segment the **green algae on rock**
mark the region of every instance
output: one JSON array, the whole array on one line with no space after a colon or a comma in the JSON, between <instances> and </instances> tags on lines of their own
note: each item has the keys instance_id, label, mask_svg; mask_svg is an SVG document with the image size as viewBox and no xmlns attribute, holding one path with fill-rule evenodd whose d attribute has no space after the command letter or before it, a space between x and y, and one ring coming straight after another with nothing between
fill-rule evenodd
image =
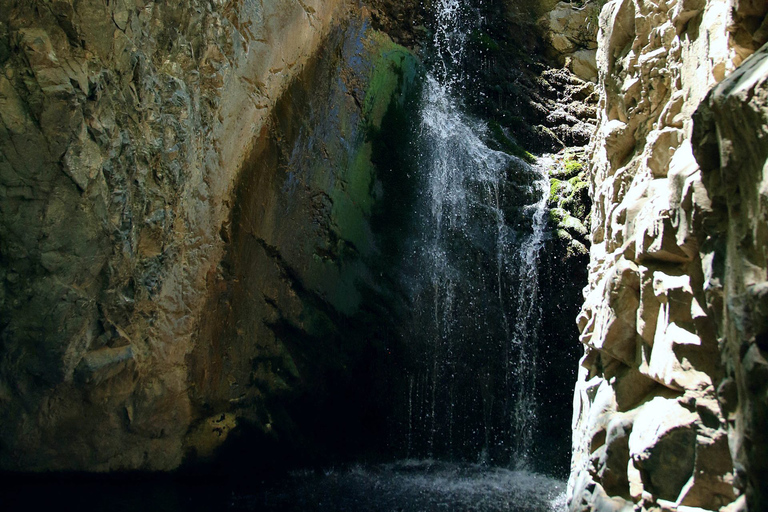
<instances>
[{"instance_id":1,"label":"green algae on rock","mask_svg":"<svg viewBox=\"0 0 768 512\"><path fill-rule=\"evenodd\" d=\"M288 457L322 456L322 451L344 454L371 440L359 440L361 415L375 416L382 429L387 417L359 393L386 385L386 374L375 383L369 367L385 372L384 345L393 342L380 336L396 326L386 325L393 314L373 314L382 307L381 294L396 295L375 279L380 276L381 235L387 226L374 226L373 218L388 208L394 192L383 182L375 157L378 138L387 137L386 117L403 106L418 90L421 68L413 54L354 17L344 29L335 31L278 102L270 121L242 172L232 216L225 238L230 241L215 288L223 290L211 299L198 350L190 354L193 388L199 392L193 402L201 417L211 418L233 410L239 421L258 429L273 443L283 446ZM228 371L212 375L210 369L224 366ZM218 435L215 429L208 429L209 439ZM373 443L384 441L387 435L380 435ZM198 434L196 443L206 440Z\"/></svg>"}]
</instances>

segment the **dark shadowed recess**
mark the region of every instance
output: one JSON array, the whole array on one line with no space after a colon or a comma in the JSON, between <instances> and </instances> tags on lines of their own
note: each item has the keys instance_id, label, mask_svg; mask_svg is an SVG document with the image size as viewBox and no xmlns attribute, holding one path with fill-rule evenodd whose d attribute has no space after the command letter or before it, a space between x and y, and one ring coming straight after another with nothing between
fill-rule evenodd
<instances>
[{"instance_id":1,"label":"dark shadowed recess","mask_svg":"<svg viewBox=\"0 0 768 512\"><path fill-rule=\"evenodd\" d=\"M260 137L238 185L231 224L223 234L230 248L221 266L220 292L211 302L202 337L212 340L191 357L198 396L195 405L204 410L203 417L226 410L233 402L240 415L240 425L213 458L192 457L186 466L191 473L240 474L273 473L296 467L321 467L353 460L377 461L391 454L392 408L399 384L403 336L398 318L406 308L390 267L400 251L412 189L408 139L414 130L410 116L419 88L396 67L383 79L368 67L390 65L354 46L367 37L367 26L356 21L333 35L277 104L267 132ZM391 79L397 84L381 120L366 119L370 102L381 101L380 83ZM234 392L227 382L233 375L247 385L248 390ZM354 181L369 172L370 184L359 185ZM351 212L340 207L351 196ZM398 48L385 46L385 59ZM365 189L361 196L355 196L357 188Z\"/></svg>"}]
</instances>

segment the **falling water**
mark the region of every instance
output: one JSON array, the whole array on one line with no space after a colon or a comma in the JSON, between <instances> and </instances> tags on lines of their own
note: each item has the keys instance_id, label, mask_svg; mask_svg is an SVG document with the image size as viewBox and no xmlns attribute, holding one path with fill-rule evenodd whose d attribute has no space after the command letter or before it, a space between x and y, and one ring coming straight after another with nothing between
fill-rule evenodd
<instances>
[{"instance_id":1,"label":"falling water","mask_svg":"<svg viewBox=\"0 0 768 512\"><path fill-rule=\"evenodd\" d=\"M414 334L422 351L423 367L414 371L408 383L408 454L418 456L445 456L487 462L506 461L518 468L525 468L530 460L537 413L536 376L536 336L542 316L538 300L538 254L543 242L548 182L542 169L488 146L488 126L465 113L461 99L467 93L463 62L470 34L481 25L480 15L466 1L440 0L436 2L437 26L433 42L434 52L420 107L419 157L421 198L417 208L418 228L410 243L410 287L414 309Z\"/></svg>"}]
</instances>

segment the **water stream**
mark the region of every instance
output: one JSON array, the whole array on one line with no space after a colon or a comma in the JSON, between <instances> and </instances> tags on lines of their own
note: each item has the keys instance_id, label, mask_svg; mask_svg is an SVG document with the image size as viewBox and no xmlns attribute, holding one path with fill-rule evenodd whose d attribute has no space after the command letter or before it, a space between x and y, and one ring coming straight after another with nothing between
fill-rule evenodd
<instances>
[{"instance_id":1,"label":"water stream","mask_svg":"<svg viewBox=\"0 0 768 512\"><path fill-rule=\"evenodd\" d=\"M267 484L259 491L234 496L231 506L237 510L462 511L558 512L565 509L564 482L538 473L548 466L537 458L538 388L537 336L542 318L539 296L539 253L545 241L549 182L545 173L546 161L537 166L490 147L491 131L487 125L466 112L462 98L471 93L463 64L467 42L483 22L472 2L436 0L436 30L417 117L417 193L399 277L411 307L408 324L404 326L407 365L403 395L402 446L394 446L405 459L385 464L359 465L292 473L289 479Z\"/></svg>"},{"instance_id":2,"label":"water stream","mask_svg":"<svg viewBox=\"0 0 768 512\"><path fill-rule=\"evenodd\" d=\"M469 40L483 23L475 4L483 1L435 0L435 33L417 118L417 196L398 278L411 308L405 327L407 356L402 397L392 399L402 403L402 430L395 450L404 460L379 465L356 465L292 473L286 478L254 482L248 477L243 488L140 482L133 486L84 483L80 486L43 483L49 491L16 493L11 497L28 508L30 496L49 508L59 503L82 504L81 509L135 510L153 502L156 510L393 511L436 511L440 510L544 512L564 510L564 482L537 473L547 466L538 462L535 434L538 428L539 372L537 337L541 321L538 259L546 234L548 182L544 165L533 165L489 146L494 135L487 125L467 112L461 99L472 93L464 65Z\"/></svg>"},{"instance_id":3,"label":"water stream","mask_svg":"<svg viewBox=\"0 0 768 512\"><path fill-rule=\"evenodd\" d=\"M468 37L482 23L476 10L467 2L441 0L436 3L437 28L433 43L434 49L420 107L419 166L422 171L416 228L408 250L407 284L414 307L413 344L417 346L415 358L424 364L411 372L408 385L408 456L443 457L475 462L503 464L516 469L527 469L534 454L533 437L537 419L537 388L536 336L541 317L538 295L538 254L544 240L548 181L542 167L530 165L516 157L488 147L489 127L464 112L461 96L468 93L463 63Z\"/></svg>"}]
</instances>

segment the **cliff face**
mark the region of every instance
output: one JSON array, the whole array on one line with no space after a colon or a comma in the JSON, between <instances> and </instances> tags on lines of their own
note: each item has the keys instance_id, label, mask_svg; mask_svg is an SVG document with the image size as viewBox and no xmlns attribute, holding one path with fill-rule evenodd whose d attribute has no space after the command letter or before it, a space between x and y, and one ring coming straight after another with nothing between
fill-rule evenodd
<instances>
[{"instance_id":1,"label":"cliff face","mask_svg":"<svg viewBox=\"0 0 768 512\"><path fill-rule=\"evenodd\" d=\"M765 2L737 2L612 0L601 9L597 60L601 92L599 123L591 146L592 242L589 281L578 322L584 349L574 401L574 451L569 492L571 510L648 510L721 509L745 491L752 510L764 509L765 456L765 382L756 376L764 373L762 288L765 282L764 219L761 194L765 161L765 61L762 55L741 63L765 41ZM720 85L705 100L708 90L720 81ZM732 508L744 506L743 497Z\"/></svg>"},{"instance_id":2,"label":"cliff face","mask_svg":"<svg viewBox=\"0 0 768 512\"><path fill-rule=\"evenodd\" d=\"M750 510L764 510L768 505L766 486L768 479L768 350L766 331L768 316L766 301L768 266L766 259L766 202L768 170L768 48L764 46L710 92L695 114L693 138L694 150L712 206L702 238L703 269L706 277L705 292L717 324L725 376L718 387L718 398L727 421L730 444L736 470L736 485L743 491Z\"/></svg>"},{"instance_id":3,"label":"cliff face","mask_svg":"<svg viewBox=\"0 0 768 512\"><path fill-rule=\"evenodd\" d=\"M361 260L374 249L369 221L373 214L372 148L367 134L382 122L391 100L415 74L403 71L409 54L358 21L349 22L349 7L342 1L214 2L192 1L172 3L131 0L95 1L4 2L0 11L0 340L0 416L11 420L0 429L0 468L13 470L70 469L95 471L176 468L187 453L210 454L239 420L242 404L259 413L246 418L267 434L276 424L266 400L277 389L294 389L306 375L282 343L306 331L321 337L327 332L328 315L352 316L363 301L356 280L370 271ZM335 113L322 132L307 136L303 123ZM299 228L294 223L297 210L315 220ZM261 269L242 281L243 269L256 265ZM342 141L345 147L324 147L325 138ZM287 173L287 162L312 154ZM299 100L280 100L291 86ZM308 91L306 83L314 80L318 93ZM294 250L292 259L282 252L285 245ZM289 208L284 197L297 196ZM263 358L254 360L254 346Z\"/></svg>"},{"instance_id":4,"label":"cliff face","mask_svg":"<svg viewBox=\"0 0 768 512\"><path fill-rule=\"evenodd\" d=\"M265 440L283 459L320 457L322 451L339 457L372 446L383 447L388 440L386 407L393 401L376 395L390 387L390 365L400 301L392 278L388 256L397 251L403 211L408 208L406 194L400 193L408 180L395 155L406 145L408 121L405 114L417 96L421 68L413 54L370 27L368 21L354 14L343 28L333 30L319 51L281 97L244 165L234 194L231 221L221 228L227 251L210 284L211 293L202 318L197 343L189 357L192 404L199 417L209 418L194 427L188 445L204 457L219 443L217 428L235 419L268 436Z\"/></svg>"},{"instance_id":5,"label":"cliff face","mask_svg":"<svg viewBox=\"0 0 768 512\"><path fill-rule=\"evenodd\" d=\"M10 419L0 427L0 470L165 470L228 453L270 464L379 447L396 431L402 437L407 420L387 412L408 396L398 344L413 338L401 321L406 299L393 267L404 264L402 246L419 184L413 135L421 72L415 57L379 30L412 47L427 36L429 3L372 0L365 6L344 2L167 2L97 1L4 2L0 14L0 329L0 416ZM489 122L492 147L529 157L522 148L558 148L587 141L595 108L569 100L593 98L593 87L564 72L549 70L535 52L539 42L526 36L539 2L482 2L487 31L474 31L468 43L475 55L467 74L476 77L467 101L472 111ZM551 396L562 396L571 365L557 354L574 327L547 321L547 350L553 355ZM554 239L548 258L561 269L573 242L581 259L584 240ZM560 466L568 426L552 420L545 434ZM557 285L551 301L572 300L582 284L562 288L554 270L541 278ZM545 414L561 420L557 399L552 399ZM546 311L559 319L560 308Z\"/></svg>"}]
</instances>

